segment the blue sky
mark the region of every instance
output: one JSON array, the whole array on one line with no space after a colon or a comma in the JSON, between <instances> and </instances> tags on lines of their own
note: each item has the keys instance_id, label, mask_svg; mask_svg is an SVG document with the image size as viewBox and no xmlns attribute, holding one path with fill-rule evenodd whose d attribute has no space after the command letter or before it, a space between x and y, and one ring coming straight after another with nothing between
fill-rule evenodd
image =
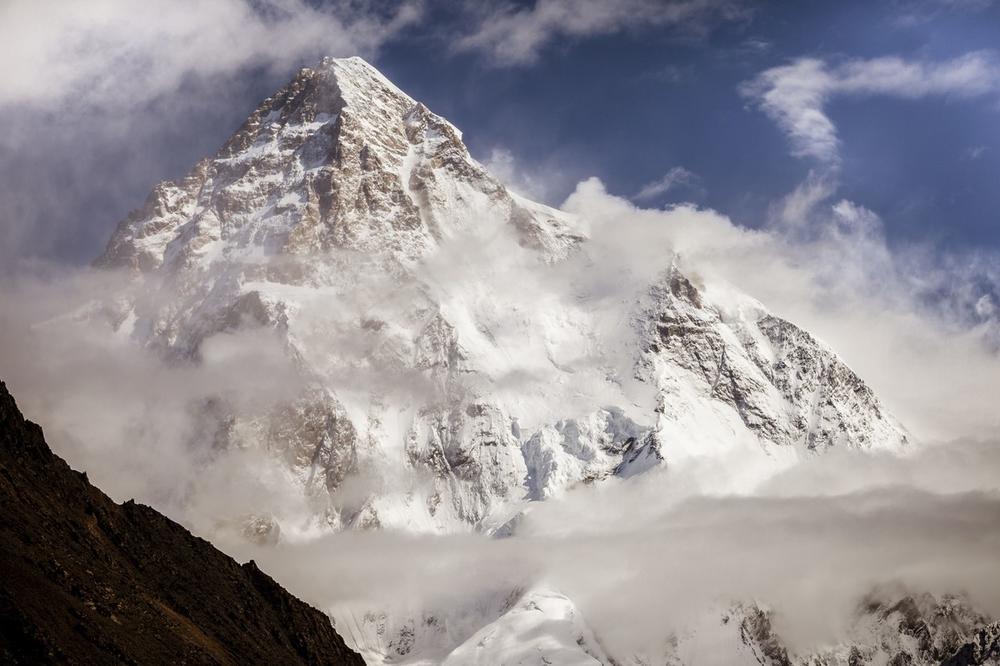
<instances>
[{"instance_id":1,"label":"blue sky","mask_svg":"<svg viewBox=\"0 0 1000 666\"><path fill-rule=\"evenodd\" d=\"M880 216L890 245L920 243L957 251L1000 251L1000 188L996 187L1000 148L1000 6L986 0L931 0L867 2L688 0L684 2L561 0L514 3L362 3L349 11L341 5L282 0L244 4L242 0L218 0L186 13L185 26L164 35L154 8L143 14L109 0L106 45L68 32L82 17L69 15L64 25L39 13L6 16L9 31L61 45L49 53L8 45L15 64L1 78L8 91L0 103L12 131L0 143L0 181L4 181L0 218L19 253L76 265L95 257L116 223L161 179L178 177L199 158L215 151L260 100L321 53L364 54L400 86L463 129L472 153L536 196L558 205L584 177L598 176L611 192L650 207L688 200L717 209L749 228L769 224L777 204L812 174L827 178L833 199L846 198ZM796 155L790 135L745 87L768 71L813 59L828 72L889 57L930 74L964 57L979 58L981 84L966 79L917 94L906 83L826 95L821 110L836 129L836 160ZM58 78L70 60L113 51L122 42L119 55ZM183 59L193 37L211 43L233 42L221 53ZM301 18L307 22L275 26L273 16ZM235 35L218 35L220 21L234 27ZM244 45L243 40L271 41L272 46Z\"/></svg>"},{"instance_id":2,"label":"blue sky","mask_svg":"<svg viewBox=\"0 0 1000 666\"><path fill-rule=\"evenodd\" d=\"M718 25L699 40L668 28L632 29L600 36L553 39L532 64L499 67L487 54L451 54L416 40L389 46L376 61L392 79L463 128L471 150L485 160L496 147L508 150L521 168L546 182L545 195L557 204L580 179L597 174L615 194L632 196L677 166L692 172L692 182L640 201L647 206L688 199L718 209L749 227L765 224L771 203L791 191L817 163L791 154L788 140L774 122L739 93L740 85L766 70L807 56L831 63L891 56L915 62L940 62L1000 45L1000 7L975 4L775 2L753 5L751 15ZM891 239L926 240L957 247L1000 245L1000 188L996 187L1000 164L1000 96L994 92L967 100L948 93L910 100L876 94L832 99L827 110L842 143L838 195L860 203L881 215Z\"/></svg>"}]
</instances>

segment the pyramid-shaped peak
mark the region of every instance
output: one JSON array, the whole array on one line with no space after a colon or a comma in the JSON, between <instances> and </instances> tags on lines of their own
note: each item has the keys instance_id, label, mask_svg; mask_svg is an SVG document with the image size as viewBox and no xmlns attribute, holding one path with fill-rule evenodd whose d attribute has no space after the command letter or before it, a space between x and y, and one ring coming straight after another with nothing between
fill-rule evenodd
<instances>
[{"instance_id":1,"label":"pyramid-shaped peak","mask_svg":"<svg viewBox=\"0 0 1000 666\"><path fill-rule=\"evenodd\" d=\"M273 255L308 255L338 248L409 262L423 256L450 235L486 219L512 223L527 243L559 254L577 238L554 220L559 216L543 206L513 199L501 183L472 158L456 127L403 92L364 59L326 57L315 66L301 69L290 82L260 104L215 156L204 159L183 179L158 185L144 205L120 224L98 264L152 270L207 269L222 256L260 248Z\"/></svg>"},{"instance_id":2,"label":"pyramid-shaped peak","mask_svg":"<svg viewBox=\"0 0 1000 666\"><path fill-rule=\"evenodd\" d=\"M385 76L374 66L358 56L344 58L324 57L317 67L305 71L312 72L322 80L335 85L347 103L366 103L384 99L388 97L411 106L416 102Z\"/></svg>"},{"instance_id":3,"label":"pyramid-shaped peak","mask_svg":"<svg viewBox=\"0 0 1000 666\"><path fill-rule=\"evenodd\" d=\"M393 124L398 122L402 126L403 119L414 109L424 108L394 84L371 64L357 56L345 58L324 57L316 66L302 68L290 82L263 102L222 148L220 156L231 157L246 150L264 140L274 139L274 127L286 128L298 136L291 141L298 143L319 132L322 125L333 125L338 118L349 117L362 133L373 138L391 133ZM284 136L285 144L289 146L288 137Z\"/></svg>"}]
</instances>

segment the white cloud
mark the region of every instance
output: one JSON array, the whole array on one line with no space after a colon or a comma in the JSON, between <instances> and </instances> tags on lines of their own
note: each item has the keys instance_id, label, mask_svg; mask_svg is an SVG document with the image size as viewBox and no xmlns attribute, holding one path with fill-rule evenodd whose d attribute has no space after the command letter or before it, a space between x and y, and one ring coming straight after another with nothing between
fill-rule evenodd
<instances>
[{"instance_id":1,"label":"white cloud","mask_svg":"<svg viewBox=\"0 0 1000 666\"><path fill-rule=\"evenodd\" d=\"M976 314L984 318L994 317L997 311L997 307L990 295L984 293L975 303L974 307Z\"/></svg>"},{"instance_id":2,"label":"white cloud","mask_svg":"<svg viewBox=\"0 0 1000 666\"><path fill-rule=\"evenodd\" d=\"M744 40L740 45L741 50L748 53L763 53L769 51L773 48L773 42L757 37L756 37Z\"/></svg>"},{"instance_id":3,"label":"white cloud","mask_svg":"<svg viewBox=\"0 0 1000 666\"><path fill-rule=\"evenodd\" d=\"M901 6L902 12L891 20L894 25L901 28L911 28L924 25L946 14L963 12L974 13L983 11L995 5L997 0L910 0Z\"/></svg>"},{"instance_id":4,"label":"white cloud","mask_svg":"<svg viewBox=\"0 0 1000 666\"><path fill-rule=\"evenodd\" d=\"M409 612L418 619L422 612L449 626L449 638L461 640L494 618L482 600L510 595L510 590L544 583L571 598L606 650L616 657L646 656L649 663L668 663L656 657L668 638L704 618L715 624L730 601L753 599L776 610L776 631L794 647L812 648L845 639L845 628L862 598L880 584L893 583L906 590L942 594L964 589L983 612L1000 614L1000 585L994 572L1000 502L993 490L1000 463L997 445L959 442L922 451L909 458L852 453L815 458L748 496L705 496L689 469L681 473L668 468L623 482L581 487L562 500L533 504L516 537L501 540L472 536L421 538L389 533L344 533L306 543L263 548L233 542L228 548L242 558L253 558L298 596L337 615L338 627L357 627L350 620L370 609L393 611L399 627ZM718 461L693 475L707 478L724 471L735 461ZM706 663L732 663L733 655L727 652Z\"/></svg>"},{"instance_id":5,"label":"white cloud","mask_svg":"<svg viewBox=\"0 0 1000 666\"><path fill-rule=\"evenodd\" d=\"M484 13L474 32L458 41L455 46L460 50L479 50L485 52L499 65L521 65L533 63L548 44L560 38L581 38L649 27L677 27L692 31L703 31L712 20L733 20L748 15L743 3L739 0L626 0L614 2L603 0L540 0L529 8L505 4Z\"/></svg>"},{"instance_id":6,"label":"white cloud","mask_svg":"<svg viewBox=\"0 0 1000 666\"><path fill-rule=\"evenodd\" d=\"M552 172L532 169L525 169L515 158L514 154L507 148L497 146L492 149L488 158L483 162L483 166L513 192L539 202L550 202L553 191L565 184L557 182L561 179L561 174Z\"/></svg>"},{"instance_id":7,"label":"white cloud","mask_svg":"<svg viewBox=\"0 0 1000 666\"><path fill-rule=\"evenodd\" d=\"M189 77L228 75L248 65L286 69L300 59L326 55L370 54L390 35L419 17L419 2L405 3L392 15L380 15L354 3L338 2L330 9L321 9L303 0L211 0L203 3L192 0L150 0L142 2L123 0L94 0L82 3L53 0L14 0L0 4L0 53L4 66L0 79L0 104L26 103L35 105L72 104L75 109L92 105L121 111L121 106L140 105L177 89Z\"/></svg>"},{"instance_id":8,"label":"white cloud","mask_svg":"<svg viewBox=\"0 0 1000 666\"><path fill-rule=\"evenodd\" d=\"M925 4L929 4L947 8L971 10L977 11L994 5L996 0L925 0Z\"/></svg>"},{"instance_id":9,"label":"white cloud","mask_svg":"<svg viewBox=\"0 0 1000 666\"><path fill-rule=\"evenodd\" d=\"M798 185L793 191L772 205L769 214L769 222L773 226L782 228L786 233L794 230L805 231L810 226L811 214L820 203L829 199L837 189L837 182L826 172L818 173L811 171L803 182Z\"/></svg>"},{"instance_id":10,"label":"white cloud","mask_svg":"<svg viewBox=\"0 0 1000 666\"><path fill-rule=\"evenodd\" d=\"M643 186L635 196L636 199L644 200L657 198L677 188L690 188L697 185L700 180L696 174L681 166L672 168L660 178Z\"/></svg>"},{"instance_id":11,"label":"white cloud","mask_svg":"<svg viewBox=\"0 0 1000 666\"><path fill-rule=\"evenodd\" d=\"M998 327L996 302L976 287L991 264L985 256L980 266L960 258L949 266L915 252L889 253L876 215L852 202L822 199L799 209L814 220L809 234L800 233L793 220L765 231L744 229L714 211L683 204L663 210L644 209L606 192L599 180L582 182L564 206L581 217L591 236L583 251L558 264L540 262L510 235L487 229L449 242L418 271L420 287L399 290L379 275L353 280L351 289L336 296L337 307L313 308L298 315L311 320L317 357L334 348L340 361L329 374L337 387L374 387L406 398L427 389L395 365L390 353L385 363L367 360L373 341L357 338L357 314L374 311L387 320L425 289L442 302L476 302L477 312L490 318L494 343L520 349L521 361L510 371L469 379L477 390L524 395L560 396L552 405L524 402L523 409L584 414L609 402L608 371L623 379L632 376L634 330L627 326L635 301L677 253L686 269L707 283L729 282L832 345L919 438L984 437L1000 426L994 406L1000 357L983 343L983 329L967 326L958 314L967 310ZM123 340L109 337L98 319L63 319L55 325L31 326L122 288L113 277L82 271L37 284L24 277L19 285L0 285L0 366L15 392L44 422L61 451L82 450L74 461L94 469L111 492L126 496L141 488L171 488L159 464L144 470L144 448L168 452L180 463L185 457L163 441L182 442L192 427L186 406L231 379L234 386L256 386L258 378L245 376L235 355L253 354L235 338L219 338L227 344L206 357L215 367L179 370L165 366ZM574 382L560 389L553 384L552 364L541 360L558 329L561 365L574 367ZM951 306L931 311L922 301L927 293L944 294ZM174 426L143 427L138 435L136 425L157 414L174 419ZM593 322L593 337L586 325L545 328L553 313L566 322ZM521 413L525 427L542 417ZM116 476L120 461L127 461L131 471ZM1000 284L995 273L985 281Z\"/></svg>"},{"instance_id":12,"label":"white cloud","mask_svg":"<svg viewBox=\"0 0 1000 666\"><path fill-rule=\"evenodd\" d=\"M862 96L881 95L909 99L938 95L962 98L982 97L1000 92L1000 64L994 52L979 50L945 62L911 62L898 57L884 57L865 60L851 60L834 67L816 58L801 58L789 64L768 69L741 87L741 92L759 106L789 136L794 156L814 158L824 163L835 165L838 161L839 142L835 125L826 113L826 105L833 98L840 96Z\"/></svg>"},{"instance_id":13,"label":"white cloud","mask_svg":"<svg viewBox=\"0 0 1000 666\"><path fill-rule=\"evenodd\" d=\"M992 345L1000 325L995 314L976 323L973 317L984 289L995 291L1000 283L996 255L943 255L920 245L888 247L879 218L871 211L850 201L830 201L833 190L816 177L777 208L782 218L763 231L744 229L718 213L684 205L660 211L642 209L607 193L596 178L582 183L564 205L599 229L600 257L616 261L623 255L631 266L647 266L649 272L634 277L637 283L652 277L668 248L681 256L685 266L710 282L722 280L759 299L770 309L823 339L846 360L920 439L988 436L1000 426L1000 419L992 405L1000 372L1000 356ZM979 316L993 312L987 307L978 307Z\"/></svg>"},{"instance_id":14,"label":"white cloud","mask_svg":"<svg viewBox=\"0 0 1000 666\"><path fill-rule=\"evenodd\" d=\"M223 137L238 126L262 98L286 83L298 64L312 64L324 55L376 55L380 45L420 18L421 0L403 2L390 11L377 10L386 3L340 0L320 6L306 0L95 0L81 3L55 0L11 0L0 3L0 102L6 129L0 137L0 211L0 277L16 272L24 257L57 257L84 264L96 255L117 221L138 204L158 180L180 176L192 163L217 149Z\"/></svg>"}]
</instances>

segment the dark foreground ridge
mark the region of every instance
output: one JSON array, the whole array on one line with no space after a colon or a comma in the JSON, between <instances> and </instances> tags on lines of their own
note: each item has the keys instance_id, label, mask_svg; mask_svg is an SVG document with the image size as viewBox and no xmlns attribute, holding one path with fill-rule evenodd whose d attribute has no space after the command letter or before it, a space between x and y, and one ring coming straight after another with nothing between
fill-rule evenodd
<instances>
[{"instance_id":1,"label":"dark foreground ridge","mask_svg":"<svg viewBox=\"0 0 1000 666\"><path fill-rule=\"evenodd\" d=\"M251 562L242 565L151 508L129 501L119 506L49 449L39 426L24 419L4 384L0 381L0 662L18 664L59 663L188 664L364 664L362 658L347 647L324 614L295 598Z\"/></svg>"}]
</instances>

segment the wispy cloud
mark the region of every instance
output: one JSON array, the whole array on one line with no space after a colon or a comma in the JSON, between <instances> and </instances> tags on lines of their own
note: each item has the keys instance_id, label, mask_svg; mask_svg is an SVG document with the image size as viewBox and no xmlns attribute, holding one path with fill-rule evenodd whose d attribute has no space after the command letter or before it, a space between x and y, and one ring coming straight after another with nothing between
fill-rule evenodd
<instances>
[{"instance_id":1,"label":"wispy cloud","mask_svg":"<svg viewBox=\"0 0 1000 666\"><path fill-rule=\"evenodd\" d=\"M764 53L770 51L773 47L773 43L765 39L757 37L753 37L744 40L739 46L741 50L747 53Z\"/></svg>"},{"instance_id":2,"label":"wispy cloud","mask_svg":"<svg viewBox=\"0 0 1000 666\"><path fill-rule=\"evenodd\" d=\"M966 151L965 155L968 159L973 160L979 159L986 154L989 150L989 146L983 145L978 145L970 148Z\"/></svg>"},{"instance_id":3,"label":"wispy cloud","mask_svg":"<svg viewBox=\"0 0 1000 666\"><path fill-rule=\"evenodd\" d=\"M322 55L376 55L381 45L422 17L420 0L408 1L383 11L385 4L339 0L319 6L306 0L96 0L84 3L49 0L11 0L0 3L0 103L5 125L0 141L0 269L0 277L17 271L16 265L26 257L61 258L83 263L93 258L115 222L142 199L156 181L181 174L192 162L216 149L227 132L238 126L260 99L288 80L296 65L313 63Z\"/></svg>"},{"instance_id":4,"label":"wispy cloud","mask_svg":"<svg viewBox=\"0 0 1000 666\"><path fill-rule=\"evenodd\" d=\"M902 4L901 11L891 22L897 27L906 28L921 26L942 16L942 14L963 12L974 13L983 11L996 5L996 0L912 0Z\"/></svg>"},{"instance_id":5,"label":"wispy cloud","mask_svg":"<svg viewBox=\"0 0 1000 666\"><path fill-rule=\"evenodd\" d=\"M827 164L836 165L839 161L839 140L835 125L825 110L830 99L841 96L870 96L879 95L910 99L932 96L949 96L961 98L983 97L1000 93L1000 64L995 53L990 51L977 51L943 62L909 61L899 57L886 57L864 60L851 60L835 66L816 58L800 58L788 64L768 69L741 87L741 92L769 116L789 136L794 156L812 158Z\"/></svg>"},{"instance_id":6,"label":"wispy cloud","mask_svg":"<svg viewBox=\"0 0 1000 666\"><path fill-rule=\"evenodd\" d=\"M379 13L353 2L336 2L321 8L303 0L208 0L153 0L137 3L126 0L96 0L85 3L60 2L56 0L14 0L0 4L0 51L4 64L0 94L0 105L15 103L50 104L72 100L75 107L91 105L106 107L141 104L176 89L189 77L224 75L247 66L289 68L297 59L319 55L371 53L388 37L420 17L420 2L405 2L392 13Z\"/></svg>"},{"instance_id":7,"label":"wispy cloud","mask_svg":"<svg viewBox=\"0 0 1000 666\"><path fill-rule=\"evenodd\" d=\"M604 231L593 235L597 241L610 243L601 257L629 256L631 265L660 265L656 257L668 248L684 259L684 267L709 283L729 282L830 344L868 382L918 438L985 436L998 424L988 405L1000 362L993 343L1000 329L995 307L1000 280L996 252L944 254L929 245L889 243L876 213L852 201L835 198L836 183L823 175L812 175L774 210L774 224L765 230L748 230L717 213L683 205L663 211L644 210L606 192L600 182L593 179L580 184L564 208L603 225Z\"/></svg>"},{"instance_id":8,"label":"wispy cloud","mask_svg":"<svg viewBox=\"0 0 1000 666\"><path fill-rule=\"evenodd\" d=\"M531 7L518 7L506 3L483 12L472 33L459 40L455 47L459 50L477 50L485 52L498 65L525 65L536 61L545 46L561 38L581 38L651 27L674 27L697 33L706 31L714 22L740 19L747 16L749 11L742 0L625 0L617 2L602 0L540 0Z\"/></svg>"},{"instance_id":9,"label":"wispy cloud","mask_svg":"<svg viewBox=\"0 0 1000 666\"><path fill-rule=\"evenodd\" d=\"M518 194L540 202L552 203L553 192L567 187L567 175L551 168L527 168L522 161L516 159L512 151L502 146L494 146L489 155L483 162L484 167L512 191Z\"/></svg>"},{"instance_id":10,"label":"wispy cloud","mask_svg":"<svg viewBox=\"0 0 1000 666\"><path fill-rule=\"evenodd\" d=\"M636 199L643 200L655 199L679 188L697 188L700 180L696 174L681 166L677 166L672 168L660 178L644 185L635 196Z\"/></svg>"}]
</instances>

